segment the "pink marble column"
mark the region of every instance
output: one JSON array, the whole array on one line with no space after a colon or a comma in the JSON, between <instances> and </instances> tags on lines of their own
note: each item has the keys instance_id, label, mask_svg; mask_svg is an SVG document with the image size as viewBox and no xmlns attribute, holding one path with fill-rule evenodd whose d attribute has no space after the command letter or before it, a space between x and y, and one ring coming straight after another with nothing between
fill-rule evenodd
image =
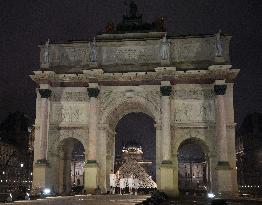
<instances>
[{"instance_id":1,"label":"pink marble column","mask_svg":"<svg viewBox=\"0 0 262 205\"><path fill-rule=\"evenodd\" d=\"M51 90L47 89L39 89L39 92L41 96L41 111L40 109L41 115L40 134L40 144L39 157L38 161L46 161L46 155L48 136L48 115L49 111L48 107L49 101L48 99L51 95Z\"/></svg>"},{"instance_id":2,"label":"pink marble column","mask_svg":"<svg viewBox=\"0 0 262 205\"><path fill-rule=\"evenodd\" d=\"M89 132L88 153L87 155L88 159L86 160L96 161L96 144L98 131L97 130L97 106L98 102L97 98L100 91L98 88L88 88L88 94L90 98L90 102L89 117Z\"/></svg>"},{"instance_id":3,"label":"pink marble column","mask_svg":"<svg viewBox=\"0 0 262 205\"><path fill-rule=\"evenodd\" d=\"M160 87L161 95L161 118L162 136L161 142L162 144L162 160L165 161L169 161L171 158L171 139L170 120L170 98L172 91L172 87L170 86L162 86Z\"/></svg>"},{"instance_id":4,"label":"pink marble column","mask_svg":"<svg viewBox=\"0 0 262 205\"><path fill-rule=\"evenodd\" d=\"M225 106L224 103L224 95L226 91L227 85L223 84L219 85L214 85L214 89L216 96L216 102L215 100L216 106L216 136L218 144L218 147L219 159L218 165L228 165L228 152L227 145L226 126Z\"/></svg>"}]
</instances>

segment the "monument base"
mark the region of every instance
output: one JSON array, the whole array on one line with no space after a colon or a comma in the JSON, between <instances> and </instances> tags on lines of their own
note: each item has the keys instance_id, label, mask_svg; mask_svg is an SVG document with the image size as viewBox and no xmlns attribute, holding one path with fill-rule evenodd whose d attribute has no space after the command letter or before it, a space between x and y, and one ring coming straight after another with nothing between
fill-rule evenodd
<instances>
[{"instance_id":1,"label":"monument base","mask_svg":"<svg viewBox=\"0 0 262 205\"><path fill-rule=\"evenodd\" d=\"M164 192L169 196L174 197L178 197L179 193L177 180L178 180L177 176L174 171L174 167L172 162L170 161L163 161L160 167L160 179L161 177L160 184L160 190Z\"/></svg>"},{"instance_id":2,"label":"monument base","mask_svg":"<svg viewBox=\"0 0 262 205\"><path fill-rule=\"evenodd\" d=\"M95 194L98 187L97 188L98 184L97 181L98 169L97 162L95 160L94 160L87 161L84 168L84 189L86 193L91 194Z\"/></svg>"},{"instance_id":3,"label":"monument base","mask_svg":"<svg viewBox=\"0 0 262 205\"><path fill-rule=\"evenodd\" d=\"M235 183L232 183L233 178L232 177L232 169L227 161L219 161L216 168L217 180L216 185L217 183L217 186L215 191L216 196L217 196L221 198L229 198L236 197L237 195L237 191L233 185Z\"/></svg>"},{"instance_id":4,"label":"monument base","mask_svg":"<svg viewBox=\"0 0 262 205\"><path fill-rule=\"evenodd\" d=\"M33 169L33 182L32 187L36 189L41 188L43 188L49 186L49 185L47 181L47 175L49 167L49 163L45 160L39 160L34 164Z\"/></svg>"}]
</instances>

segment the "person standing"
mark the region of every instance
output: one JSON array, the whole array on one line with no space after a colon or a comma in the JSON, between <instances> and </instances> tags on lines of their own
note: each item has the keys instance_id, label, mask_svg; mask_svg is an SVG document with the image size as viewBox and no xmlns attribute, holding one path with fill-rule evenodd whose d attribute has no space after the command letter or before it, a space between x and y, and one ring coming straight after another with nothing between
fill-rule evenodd
<instances>
[{"instance_id":1,"label":"person standing","mask_svg":"<svg viewBox=\"0 0 262 205\"><path fill-rule=\"evenodd\" d=\"M134 177L134 185L135 195L137 195L138 189L140 185L139 184L139 179L136 177Z\"/></svg>"},{"instance_id":2,"label":"person standing","mask_svg":"<svg viewBox=\"0 0 262 205\"><path fill-rule=\"evenodd\" d=\"M112 169L110 175L109 173L110 183L110 194L115 194L116 180L116 176L113 171Z\"/></svg>"},{"instance_id":3,"label":"person standing","mask_svg":"<svg viewBox=\"0 0 262 205\"><path fill-rule=\"evenodd\" d=\"M134 175L130 174L127 180L129 190L129 194L132 194L133 184L134 186L133 176Z\"/></svg>"},{"instance_id":4,"label":"person standing","mask_svg":"<svg viewBox=\"0 0 262 205\"><path fill-rule=\"evenodd\" d=\"M120 195L123 195L124 193L124 191L126 187L126 179L122 177L122 179L121 177L119 182L120 190Z\"/></svg>"}]
</instances>

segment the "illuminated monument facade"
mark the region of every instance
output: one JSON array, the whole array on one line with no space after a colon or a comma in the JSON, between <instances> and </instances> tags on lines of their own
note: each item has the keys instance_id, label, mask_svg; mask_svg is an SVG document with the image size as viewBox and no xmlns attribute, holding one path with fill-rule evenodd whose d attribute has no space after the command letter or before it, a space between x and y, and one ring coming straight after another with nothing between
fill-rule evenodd
<instances>
[{"instance_id":1,"label":"illuminated monument facade","mask_svg":"<svg viewBox=\"0 0 262 205\"><path fill-rule=\"evenodd\" d=\"M174 196L179 194L178 187L178 150L181 144L188 140L201 145L206 156L208 169L208 189L214 192L219 192L223 194L233 194L237 192L237 185L235 147L235 130L233 96L234 81L239 71L230 65L229 46L231 37L220 32L214 35L192 36L169 36L163 29L161 22L157 24L143 24L141 17L137 16L137 10L133 3L123 22L115 29L111 22L107 27L107 33L99 35L92 41L79 41L63 43L48 43L40 46L40 69L30 76L38 84L36 101L35 140L33 187L51 187L58 192L70 192L70 158L74 143L79 141L83 144L85 151L84 184L86 192L91 193L98 185L105 193L108 187L109 174L114 165L115 153L115 128L119 120L125 115L132 112L142 112L152 117L155 122L156 136L156 181L158 188Z\"/></svg>"}]
</instances>

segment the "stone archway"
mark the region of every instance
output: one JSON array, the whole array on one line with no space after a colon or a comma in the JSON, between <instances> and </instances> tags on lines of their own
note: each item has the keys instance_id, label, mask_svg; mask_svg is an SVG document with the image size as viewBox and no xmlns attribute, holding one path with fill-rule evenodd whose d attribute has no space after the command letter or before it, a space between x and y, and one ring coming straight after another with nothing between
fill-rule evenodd
<instances>
[{"instance_id":1,"label":"stone archway","mask_svg":"<svg viewBox=\"0 0 262 205\"><path fill-rule=\"evenodd\" d=\"M210 190L210 171L209 152L209 148L205 141L199 138L188 138L183 141L179 145L177 153L178 161L178 187L181 192L185 192L193 194L202 194Z\"/></svg>"},{"instance_id":2,"label":"stone archway","mask_svg":"<svg viewBox=\"0 0 262 205\"><path fill-rule=\"evenodd\" d=\"M177 167L175 171L175 175L177 187L178 189L178 182L179 178L178 173L178 166L179 168L178 160L179 150L183 145L188 144L194 144L199 145L205 156L207 169L207 191L211 191L213 190L215 185L214 186L215 172L216 162L215 157L216 153L215 152L214 143L212 143L212 135L213 135L212 131L205 129L197 129L185 130L181 129L177 131L175 140L174 140L172 148L173 158Z\"/></svg>"},{"instance_id":3,"label":"stone archway","mask_svg":"<svg viewBox=\"0 0 262 205\"><path fill-rule=\"evenodd\" d=\"M108 177L111 169L113 171L113 166L115 155L115 129L117 124L122 117L129 113L143 113L147 115L153 119L157 123L159 123L159 111L152 103L148 101L144 98L137 97L137 98L128 99L122 100L124 99L119 99L105 111L104 111L100 121L101 122L99 127L100 131L99 137L100 141L100 147L98 147L98 153L100 153L100 156L98 156L100 163L100 171L99 176L100 179L99 186L107 190L108 184L109 184ZM159 146L156 146L156 155L160 150ZM103 150L102 147L106 147L106 150ZM155 138L160 137L159 135Z\"/></svg>"},{"instance_id":4,"label":"stone archway","mask_svg":"<svg viewBox=\"0 0 262 205\"><path fill-rule=\"evenodd\" d=\"M81 141L75 138L71 137L67 138L65 138L58 142L56 149L57 151L57 167L58 165L57 174L58 178L57 179L58 190L56 190L60 193L66 194L70 194L71 192L72 186L71 177L71 173L72 153L76 145L77 146L82 145L83 149L85 150L83 145ZM83 159L84 157L85 151L84 153L83 151Z\"/></svg>"}]
</instances>

